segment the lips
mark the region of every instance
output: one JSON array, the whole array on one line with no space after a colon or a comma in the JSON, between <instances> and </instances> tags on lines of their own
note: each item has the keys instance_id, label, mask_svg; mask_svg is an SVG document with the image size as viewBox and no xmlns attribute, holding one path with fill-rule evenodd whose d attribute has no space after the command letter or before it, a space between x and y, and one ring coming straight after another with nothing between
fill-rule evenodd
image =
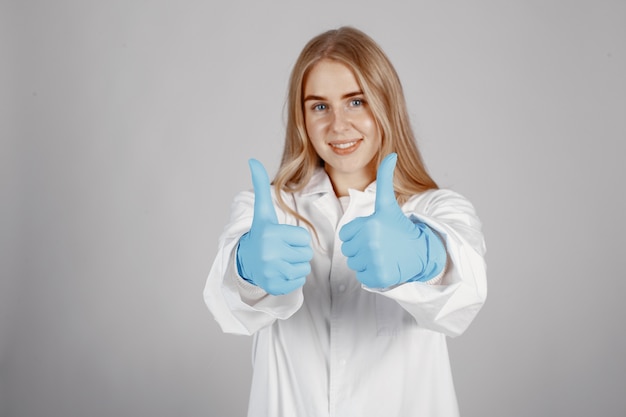
<instances>
[{"instance_id":1,"label":"lips","mask_svg":"<svg viewBox=\"0 0 626 417\"><path fill-rule=\"evenodd\" d=\"M337 141L329 143L331 148L336 154L343 155L348 154L354 152L358 148L362 141L362 139L355 139L357 140Z\"/></svg>"},{"instance_id":2,"label":"lips","mask_svg":"<svg viewBox=\"0 0 626 417\"><path fill-rule=\"evenodd\" d=\"M346 149L351 147L355 145L358 141L359 140L353 140L355 141L336 143L330 143L331 146L335 148L342 149Z\"/></svg>"}]
</instances>

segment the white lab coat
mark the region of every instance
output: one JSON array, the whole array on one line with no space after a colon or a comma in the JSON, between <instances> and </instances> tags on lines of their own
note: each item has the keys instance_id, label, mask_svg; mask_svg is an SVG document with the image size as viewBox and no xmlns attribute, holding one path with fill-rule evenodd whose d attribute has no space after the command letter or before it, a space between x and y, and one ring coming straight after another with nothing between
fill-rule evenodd
<instances>
[{"instance_id":1,"label":"white lab coat","mask_svg":"<svg viewBox=\"0 0 626 417\"><path fill-rule=\"evenodd\" d=\"M426 223L440 234L447 248L448 262L445 272L437 285L419 282L406 283L386 290L369 289L361 285L347 265L338 234L341 227L356 217L370 215L373 211L376 189L375 182L362 192L351 190L349 204L344 213L325 172L319 168L302 192L283 195L289 205L313 223L321 242L313 241L314 256L311 262L312 270L303 288L283 296L272 296L238 277L234 255L239 238L252 226L254 192L241 192L235 197L230 221L220 238L219 250L208 277L204 293L206 304L225 333L253 335L253 375L248 417L355 417L458 416L458 409L447 351L446 336L457 336L465 330L483 305L487 292L484 257L485 249L480 223L471 204L460 195L448 190L431 190L412 197L402 208L405 214ZM298 224L296 219L279 209L276 204L279 223Z\"/></svg>"}]
</instances>

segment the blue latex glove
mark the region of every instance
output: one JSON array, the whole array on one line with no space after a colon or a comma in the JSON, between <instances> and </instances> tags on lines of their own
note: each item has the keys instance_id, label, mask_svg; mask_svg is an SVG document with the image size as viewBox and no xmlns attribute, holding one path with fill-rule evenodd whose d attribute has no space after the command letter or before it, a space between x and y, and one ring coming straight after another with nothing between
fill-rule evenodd
<instances>
[{"instance_id":1,"label":"blue latex glove","mask_svg":"<svg viewBox=\"0 0 626 417\"><path fill-rule=\"evenodd\" d=\"M311 271L310 263L313 253L310 243L311 239L310 233L305 229L298 226L279 224L273 204L270 189L270 183L266 170L259 161L251 159L249 163L255 194L253 222L250 231L241 237L237 250L237 265L240 276L257 286L261 287L268 293L274 295L287 294L304 285L306 277Z\"/></svg>"},{"instance_id":2,"label":"blue latex glove","mask_svg":"<svg viewBox=\"0 0 626 417\"><path fill-rule=\"evenodd\" d=\"M377 187L374 213L370 216L357 218L342 227L339 236L342 241L342 252L347 258L348 266L356 272L357 279L366 286L372 288L384 288L410 281L426 281L438 275L445 266L447 256L442 240L424 223L413 223L401 210L394 195L393 175L398 155L392 153L383 160L377 172Z\"/></svg>"}]
</instances>

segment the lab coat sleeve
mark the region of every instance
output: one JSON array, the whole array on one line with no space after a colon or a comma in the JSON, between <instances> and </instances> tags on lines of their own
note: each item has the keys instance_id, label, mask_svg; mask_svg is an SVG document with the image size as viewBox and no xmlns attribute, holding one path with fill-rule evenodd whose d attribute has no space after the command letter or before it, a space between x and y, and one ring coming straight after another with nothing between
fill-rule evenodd
<instances>
[{"instance_id":1,"label":"lab coat sleeve","mask_svg":"<svg viewBox=\"0 0 626 417\"><path fill-rule=\"evenodd\" d=\"M238 274L236 264L236 251L239 240L251 227L253 215L254 193L246 191L238 194L235 198L231 208L231 218L220 237L218 245L218 251L209 273L204 291L204 299L207 306L224 332L236 334L251 335L260 329L270 325L277 319L286 319L295 313L301 306L303 302L302 288L285 295L275 296L268 294L264 290L245 281ZM284 221L285 216L278 212L279 221Z\"/></svg>"},{"instance_id":2,"label":"lab coat sleeve","mask_svg":"<svg viewBox=\"0 0 626 417\"><path fill-rule=\"evenodd\" d=\"M411 218L425 223L439 234L445 244L448 256L447 265L442 277L433 282L410 282L385 290L365 289L396 300L402 307L412 315L420 326L454 337L463 333L478 313L487 297L486 266L484 259L486 250L480 222L471 203L461 195L449 190L431 190L420 196L411 199L402 207L405 214Z\"/></svg>"}]
</instances>

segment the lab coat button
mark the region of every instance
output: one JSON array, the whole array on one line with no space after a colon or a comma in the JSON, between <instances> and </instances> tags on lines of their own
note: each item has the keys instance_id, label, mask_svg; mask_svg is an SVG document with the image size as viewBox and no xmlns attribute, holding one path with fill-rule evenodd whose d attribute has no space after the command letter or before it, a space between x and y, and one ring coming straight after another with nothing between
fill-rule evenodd
<instances>
[{"instance_id":1,"label":"lab coat button","mask_svg":"<svg viewBox=\"0 0 626 417\"><path fill-rule=\"evenodd\" d=\"M347 287L343 284L341 284L338 288L340 292L344 292L346 288Z\"/></svg>"}]
</instances>

